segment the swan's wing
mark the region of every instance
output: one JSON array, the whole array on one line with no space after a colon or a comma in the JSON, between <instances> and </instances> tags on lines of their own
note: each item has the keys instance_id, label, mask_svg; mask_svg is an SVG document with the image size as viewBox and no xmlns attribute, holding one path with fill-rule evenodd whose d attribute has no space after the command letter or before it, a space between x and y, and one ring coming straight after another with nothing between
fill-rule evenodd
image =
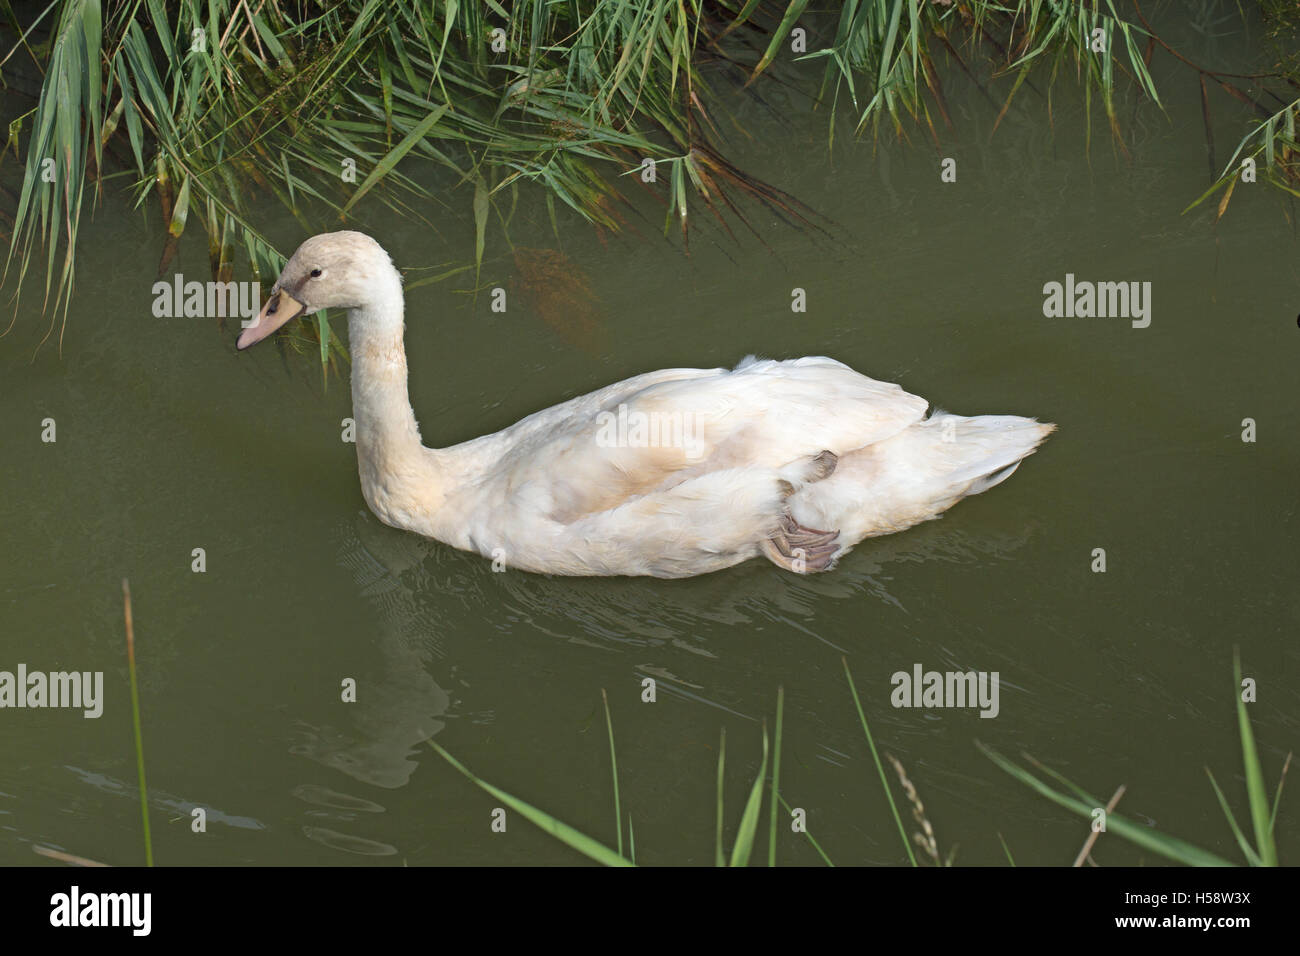
<instances>
[{"instance_id":1,"label":"swan's wing","mask_svg":"<svg viewBox=\"0 0 1300 956\"><path fill-rule=\"evenodd\" d=\"M875 381L830 358L815 357L788 361L746 359L734 370L671 369L631 379L535 414L491 438L491 445L476 450L489 465L495 500L509 497L535 513L540 510L563 523L616 507L639 496L667 489L710 472L739 468L777 469L827 449L839 455L885 439L922 418L928 403L892 384Z\"/></svg>"}]
</instances>

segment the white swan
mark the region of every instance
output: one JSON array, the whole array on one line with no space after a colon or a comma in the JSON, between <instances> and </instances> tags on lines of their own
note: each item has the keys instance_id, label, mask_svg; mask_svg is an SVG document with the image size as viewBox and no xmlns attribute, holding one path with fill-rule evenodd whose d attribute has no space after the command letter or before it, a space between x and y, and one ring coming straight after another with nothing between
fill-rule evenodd
<instances>
[{"instance_id":1,"label":"white swan","mask_svg":"<svg viewBox=\"0 0 1300 956\"><path fill-rule=\"evenodd\" d=\"M926 401L823 356L784 361L745 359L734 369L670 369L646 373L530 415L502 431L443 449L425 448L408 398L401 279L383 248L364 233L344 231L310 237L289 260L255 323L240 334L236 347L247 349L293 318L323 308L348 309L357 451L362 492L370 508L385 523L534 572L573 575L645 575L682 577L715 571L763 554L781 567L800 573L824 570L863 538L895 532L937 516L963 497L986 490L1007 478L1056 426L1014 416L964 417L937 412L926 418Z\"/></svg>"}]
</instances>

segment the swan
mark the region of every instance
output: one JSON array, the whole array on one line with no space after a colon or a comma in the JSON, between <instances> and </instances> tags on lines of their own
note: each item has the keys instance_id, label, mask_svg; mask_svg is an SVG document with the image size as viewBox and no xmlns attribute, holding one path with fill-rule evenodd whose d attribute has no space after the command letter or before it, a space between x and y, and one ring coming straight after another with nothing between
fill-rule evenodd
<instances>
[{"instance_id":1,"label":"swan","mask_svg":"<svg viewBox=\"0 0 1300 956\"><path fill-rule=\"evenodd\" d=\"M402 280L382 245L362 232L342 231L311 236L290 257L255 321L240 333L236 345L242 352L293 318L326 308L347 309L357 456L362 493L370 509L383 522L525 571L561 575L646 575L673 579L713 572L761 555L795 574L825 571L864 538L897 532L937 516L964 497L984 491L1007 479L1056 427L1020 416L961 417L936 410L927 417L928 402L825 356L771 361L748 356L733 369L672 368L641 374L530 415L502 430L443 449L425 447L408 397Z\"/></svg>"}]
</instances>

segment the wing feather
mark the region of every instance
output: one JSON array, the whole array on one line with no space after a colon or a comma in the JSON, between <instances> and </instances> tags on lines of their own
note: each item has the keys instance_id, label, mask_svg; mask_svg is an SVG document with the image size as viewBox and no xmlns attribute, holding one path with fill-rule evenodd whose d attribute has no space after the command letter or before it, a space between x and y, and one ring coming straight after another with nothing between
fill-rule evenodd
<instances>
[{"instance_id":1,"label":"wing feather","mask_svg":"<svg viewBox=\"0 0 1300 956\"><path fill-rule=\"evenodd\" d=\"M540 412L486 439L495 447L476 449L487 460L495 460L495 482L507 481L506 495L565 524L711 472L740 467L778 468L828 449L839 456L890 437L923 417L928 403L894 384L875 381L828 357L812 357L786 361L749 359L732 370L669 369L638 376Z\"/></svg>"}]
</instances>

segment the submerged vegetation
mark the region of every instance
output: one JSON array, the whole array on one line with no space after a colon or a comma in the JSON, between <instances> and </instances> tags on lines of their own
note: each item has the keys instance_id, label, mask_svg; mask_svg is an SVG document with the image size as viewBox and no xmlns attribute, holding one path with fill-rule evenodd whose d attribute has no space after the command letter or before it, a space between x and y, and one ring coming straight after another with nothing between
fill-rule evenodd
<instances>
[{"instance_id":1,"label":"submerged vegetation","mask_svg":"<svg viewBox=\"0 0 1300 956\"><path fill-rule=\"evenodd\" d=\"M1026 759L1058 786L1054 786L984 744L975 745L1000 768L1047 799L1095 823L1092 832L1074 865L1082 866L1085 860L1096 866L1090 854L1100 832L1111 834L1174 862L1192 866L1233 866L1231 860L1113 812L1123 787L1106 803L1027 755ZM714 857L717 866L746 866L753 854L764 794L769 801L768 866L776 866L777 804L793 814L780 789L784 691L778 690L775 740L770 754L766 721L762 729L762 752L759 767L745 804L730 855L724 854L724 775L726 751L725 729L719 746ZM1234 692L1248 802L1255 843L1245 837L1212 772L1206 767L1211 786L1246 862L1253 866L1279 866L1274 831L1290 755L1286 760L1270 807L1262 767L1241 690L1242 686L1240 660L1234 653ZM431 738L428 745L469 780L569 847L598 863L614 866L635 865L635 842L630 842L630 855L623 852L622 817L613 727L607 696L602 692L610 750L617 843L617 850L476 776ZM895 824L913 868L921 865L911 846L914 841L933 866L951 866L956 855L956 845L941 857L934 831L918 792L898 759L887 753L918 827L909 841L846 659L845 676ZM805 827L802 833L826 865L835 865ZM1002 833L998 837L1010 865L1016 865ZM1104 807L1104 826L1099 830L1095 824ZM767 770L770 755L773 766L769 780Z\"/></svg>"},{"instance_id":2,"label":"submerged vegetation","mask_svg":"<svg viewBox=\"0 0 1300 956\"><path fill-rule=\"evenodd\" d=\"M659 204L666 229L687 230L700 211L724 234L751 225L754 204L806 226L817 217L794 198L746 173L728 158L730 136L741 130L728 109L737 96L756 95L755 83L794 86L828 116L828 149L847 114L857 134L909 136L918 127L938 142L950 119L943 83L977 82L1002 115L1034 74L1043 74L1048 121L1053 84L1066 76L1084 85L1090 134L1094 107L1126 153L1117 98L1133 94L1160 103L1148 64L1157 51L1185 59L1155 36L1138 4L1117 0L849 0L831 10L812 9L806 0L481 0L423 2L252 0L54 0L23 24L4 3L12 44L0 64L0 79L13 97L31 96L35 103L11 120L6 154L26 157L7 223L11 238L4 280L18 290L44 249L44 307L66 320L81 216L115 179L161 215L167 231L160 273L192 220L206 234L213 278L228 282L240 261L262 282L275 277L284 257L267 232L277 206L309 233L350 223L365 199L432 227L441 207L463 212L474 224L473 269L481 267L490 229L508 242L511 219L524 188L544 201L557 232L557 209L564 206L599 230L622 231L644 215L643 203ZM1229 77L1189 64L1262 115L1214 184L1231 189L1232 173L1247 155L1258 158L1268 182L1296 191L1295 100L1266 107ZM328 318L311 318L323 362L331 355ZM1294 83L1295 62L1280 61L1275 71L1251 79ZM428 281L468 270L445 267Z\"/></svg>"}]
</instances>

